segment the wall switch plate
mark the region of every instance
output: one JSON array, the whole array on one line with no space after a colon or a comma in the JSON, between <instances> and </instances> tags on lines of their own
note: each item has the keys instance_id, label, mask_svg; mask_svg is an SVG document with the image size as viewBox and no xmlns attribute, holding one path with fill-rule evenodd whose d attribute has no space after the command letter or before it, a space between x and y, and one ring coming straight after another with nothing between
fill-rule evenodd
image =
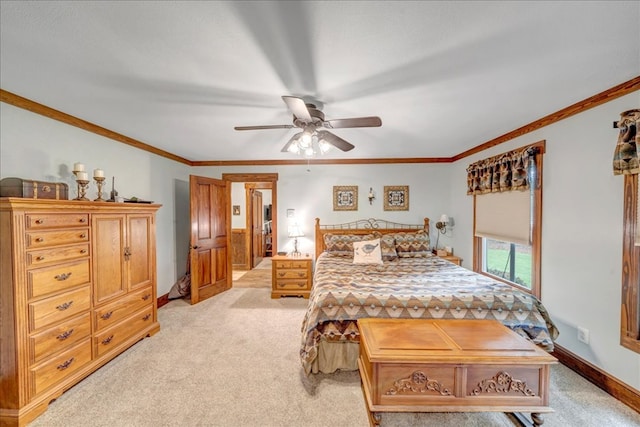
<instances>
[{"instance_id":1,"label":"wall switch plate","mask_svg":"<svg viewBox=\"0 0 640 427\"><path fill-rule=\"evenodd\" d=\"M581 342L586 343L584 344L589 344L589 330L585 328L581 327L577 327L577 339Z\"/></svg>"}]
</instances>

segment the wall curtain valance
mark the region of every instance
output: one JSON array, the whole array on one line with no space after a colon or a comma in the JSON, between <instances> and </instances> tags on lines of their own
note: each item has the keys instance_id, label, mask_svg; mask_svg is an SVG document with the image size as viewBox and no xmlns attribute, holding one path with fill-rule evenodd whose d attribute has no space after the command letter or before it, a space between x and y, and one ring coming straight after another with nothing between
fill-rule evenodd
<instances>
[{"instance_id":1,"label":"wall curtain valance","mask_svg":"<svg viewBox=\"0 0 640 427\"><path fill-rule=\"evenodd\" d=\"M637 131L640 126L640 109L633 109L621 113L621 119L616 123L619 130L619 136L614 153L613 162L613 169L614 175L627 174L640 174L640 133Z\"/></svg>"},{"instance_id":2,"label":"wall curtain valance","mask_svg":"<svg viewBox=\"0 0 640 427\"><path fill-rule=\"evenodd\" d=\"M528 172L530 164L533 161L536 150L533 146L512 151L505 153L470 164L467 170L467 194L472 195L519 190L525 190L529 188L529 183Z\"/></svg>"}]
</instances>

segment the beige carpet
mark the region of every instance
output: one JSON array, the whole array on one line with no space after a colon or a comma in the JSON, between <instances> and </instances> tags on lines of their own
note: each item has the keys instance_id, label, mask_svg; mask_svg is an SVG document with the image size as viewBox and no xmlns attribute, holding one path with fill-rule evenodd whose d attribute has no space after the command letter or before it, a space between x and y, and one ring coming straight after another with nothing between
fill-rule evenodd
<instances>
[{"instance_id":1,"label":"beige carpet","mask_svg":"<svg viewBox=\"0 0 640 427\"><path fill-rule=\"evenodd\" d=\"M173 300L158 311L161 331L153 337L143 340L61 396L29 427L101 427L211 426L230 427L368 427L368 422L358 372L344 372L307 378L302 373L299 360L300 328L308 301L300 298L271 299L268 288L234 288L192 307L183 300ZM557 412L545 415L544 427L601 427L640 426L640 415L563 366L557 365L552 368L550 404ZM516 425L510 417L501 413L476 413L462 414L442 413L422 414L383 414L382 427L454 426L475 427Z\"/></svg>"}]
</instances>

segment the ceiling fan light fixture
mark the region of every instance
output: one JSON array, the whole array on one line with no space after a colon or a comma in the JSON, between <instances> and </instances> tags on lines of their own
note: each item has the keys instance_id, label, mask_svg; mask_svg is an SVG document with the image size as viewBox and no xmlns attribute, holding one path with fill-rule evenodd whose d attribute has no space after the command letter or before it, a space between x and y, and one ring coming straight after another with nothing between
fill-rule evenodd
<instances>
[{"instance_id":1,"label":"ceiling fan light fixture","mask_svg":"<svg viewBox=\"0 0 640 427\"><path fill-rule=\"evenodd\" d=\"M327 142L325 140L321 139L318 143L318 144L321 154L324 154L330 150L332 146Z\"/></svg>"}]
</instances>

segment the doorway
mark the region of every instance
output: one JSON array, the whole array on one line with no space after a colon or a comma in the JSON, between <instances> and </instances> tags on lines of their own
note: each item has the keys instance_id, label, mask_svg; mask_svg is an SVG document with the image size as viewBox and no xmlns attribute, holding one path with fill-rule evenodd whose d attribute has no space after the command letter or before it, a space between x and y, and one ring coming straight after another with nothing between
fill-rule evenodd
<instances>
[{"instance_id":1,"label":"doorway","mask_svg":"<svg viewBox=\"0 0 640 427\"><path fill-rule=\"evenodd\" d=\"M233 263L232 267L234 279L257 267L262 268L276 250L277 246L277 174L262 173L254 174L222 174L222 179L229 181L233 184L233 211L232 243ZM239 193L243 190L244 194Z\"/></svg>"}]
</instances>

